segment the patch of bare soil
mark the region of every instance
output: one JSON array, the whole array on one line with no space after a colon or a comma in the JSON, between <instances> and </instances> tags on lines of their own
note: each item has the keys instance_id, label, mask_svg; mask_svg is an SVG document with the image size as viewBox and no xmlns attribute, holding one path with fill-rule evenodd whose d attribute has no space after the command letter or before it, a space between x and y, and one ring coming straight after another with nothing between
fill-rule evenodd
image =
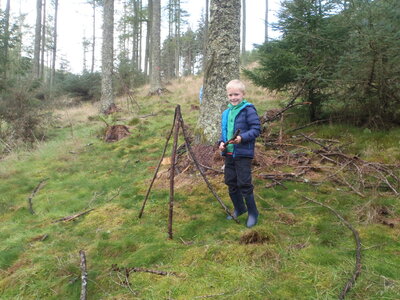
<instances>
[{"instance_id":1,"label":"patch of bare soil","mask_svg":"<svg viewBox=\"0 0 400 300\"><path fill-rule=\"evenodd\" d=\"M104 140L107 142L113 142L118 141L130 135L131 134L127 126L123 125L113 125L107 127Z\"/></svg>"},{"instance_id":2,"label":"patch of bare soil","mask_svg":"<svg viewBox=\"0 0 400 300\"><path fill-rule=\"evenodd\" d=\"M249 232L242 235L240 239L240 244L262 244L270 240L270 238L256 231L253 230Z\"/></svg>"}]
</instances>

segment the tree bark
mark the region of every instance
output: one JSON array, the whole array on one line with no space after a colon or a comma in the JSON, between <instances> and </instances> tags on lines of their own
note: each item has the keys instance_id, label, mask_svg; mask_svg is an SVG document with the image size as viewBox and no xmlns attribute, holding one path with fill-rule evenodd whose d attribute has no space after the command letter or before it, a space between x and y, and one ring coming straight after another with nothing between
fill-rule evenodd
<instances>
[{"instance_id":1,"label":"tree bark","mask_svg":"<svg viewBox=\"0 0 400 300\"><path fill-rule=\"evenodd\" d=\"M57 29L58 9L58 0L55 0L54 3L54 25L53 38L54 40L53 44L52 63L52 67L50 81L50 86L53 86L54 83L56 66L55 67L56 62L57 48Z\"/></svg>"},{"instance_id":2,"label":"tree bark","mask_svg":"<svg viewBox=\"0 0 400 300\"><path fill-rule=\"evenodd\" d=\"M93 16L92 33L92 58L91 69L91 73L95 72L94 71L95 59L95 48L96 40L95 35L96 29L95 31L96 21L96 5L95 0L91 0L93 1Z\"/></svg>"},{"instance_id":3,"label":"tree bark","mask_svg":"<svg viewBox=\"0 0 400 300\"><path fill-rule=\"evenodd\" d=\"M34 47L33 66L32 71L34 78L39 78L40 74L40 55L41 33L41 29L42 23L41 25L42 15L42 0L37 0L36 3L36 17L35 32Z\"/></svg>"},{"instance_id":4,"label":"tree bark","mask_svg":"<svg viewBox=\"0 0 400 300\"><path fill-rule=\"evenodd\" d=\"M114 102L113 95L113 86L112 82L113 68L113 49L114 9L114 0L105 0L104 3L103 32L102 55L102 83L101 106L101 112L105 112Z\"/></svg>"},{"instance_id":5,"label":"tree bark","mask_svg":"<svg viewBox=\"0 0 400 300\"><path fill-rule=\"evenodd\" d=\"M45 64L44 61L46 38L46 0L43 0L43 4L42 27L41 45L41 49L40 68L40 77L43 81L44 77L44 68Z\"/></svg>"},{"instance_id":6,"label":"tree bark","mask_svg":"<svg viewBox=\"0 0 400 300\"><path fill-rule=\"evenodd\" d=\"M148 0L148 17L146 25L147 25L146 30L146 42L144 64L144 72L146 75L150 75L151 71L151 67L149 62L150 60L151 37L151 35L152 29L151 31L152 23L152 0Z\"/></svg>"},{"instance_id":7,"label":"tree bark","mask_svg":"<svg viewBox=\"0 0 400 300\"><path fill-rule=\"evenodd\" d=\"M204 91L203 100L200 110L200 116L197 126L202 137L209 143L213 143L218 140L220 132L221 115L228 102L226 94L226 85L230 80L239 78L240 42L240 0L212 0L211 3L208 45L204 75L203 87Z\"/></svg>"},{"instance_id":8,"label":"tree bark","mask_svg":"<svg viewBox=\"0 0 400 300\"><path fill-rule=\"evenodd\" d=\"M265 42L268 42L268 1L270 0L266 0L265 18Z\"/></svg>"},{"instance_id":9,"label":"tree bark","mask_svg":"<svg viewBox=\"0 0 400 300\"><path fill-rule=\"evenodd\" d=\"M151 64L150 87L150 94L158 93L162 90L160 69L161 65L160 64L161 60L160 59L160 41L161 19L161 5L160 0L152 0L152 17L151 40Z\"/></svg>"},{"instance_id":10,"label":"tree bark","mask_svg":"<svg viewBox=\"0 0 400 300\"><path fill-rule=\"evenodd\" d=\"M4 47L3 54L3 66L2 64L3 72L3 77L5 78L7 77L8 61L8 55L9 41L10 35L9 28L10 8L10 0L7 0L6 4L6 8L4 14L4 27L3 46Z\"/></svg>"},{"instance_id":11,"label":"tree bark","mask_svg":"<svg viewBox=\"0 0 400 300\"><path fill-rule=\"evenodd\" d=\"M245 54L246 50L246 0L242 0L242 10L243 14L242 21L242 42L241 40L242 45L242 49L241 51L242 55Z\"/></svg>"},{"instance_id":12,"label":"tree bark","mask_svg":"<svg viewBox=\"0 0 400 300\"><path fill-rule=\"evenodd\" d=\"M179 64L180 58L180 23L181 13L180 4L180 0L175 0L175 60L175 68L174 66L175 72L175 77L179 78L180 75L179 71L180 67L180 62Z\"/></svg>"}]
</instances>

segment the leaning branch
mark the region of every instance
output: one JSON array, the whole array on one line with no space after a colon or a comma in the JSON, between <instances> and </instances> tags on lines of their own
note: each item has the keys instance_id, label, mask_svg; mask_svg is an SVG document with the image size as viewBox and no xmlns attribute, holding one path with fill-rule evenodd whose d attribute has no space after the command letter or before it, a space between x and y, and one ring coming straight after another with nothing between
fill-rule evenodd
<instances>
[{"instance_id":1,"label":"leaning branch","mask_svg":"<svg viewBox=\"0 0 400 300\"><path fill-rule=\"evenodd\" d=\"M188 137L184 124L183 118L181 114L180 113L178 117L181 125L184 138L186 145L187 148L191 158L194 162L196 166L204 180L207 186L217 200L223 208L227 214L233 218L236 222L237 223L239 223L238 219L232 214L231 213L227 207L223 202L215 191L205 174L201 168L192 150Z\"/></svg>"}]
</instances>

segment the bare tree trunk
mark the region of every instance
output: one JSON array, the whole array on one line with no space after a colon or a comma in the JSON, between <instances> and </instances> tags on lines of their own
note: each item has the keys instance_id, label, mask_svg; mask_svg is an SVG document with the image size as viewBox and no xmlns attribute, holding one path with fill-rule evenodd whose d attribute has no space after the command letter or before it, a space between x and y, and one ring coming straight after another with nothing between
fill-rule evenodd
<instances>
[{"instance_id":1,"label":"bare tree trunk","mask_svg":"<svg viewBox=\"0 0 400 300\"><path fill-rule=\"evenodd\" d=\"M208 37L209 33L209 0L206 0L205 17L205 28L204 32L203 49L203 59L202 68L204 72L206 63L205 62L207 54Z\"/></svg>"},{"instance_id":2,"label":"bare tree trunk","mask_svg":"<svg viewBox=\"0 0 400 300\"><path fill-rule=\"evenodd\" d=\"M43 0L43 7L42 26L42 34L41 38L42 38L41 44L41 48L40 71L40 77L43 81L44 77L44 69L45 65L44 60L46 39L46 0Z\"/></svg>"},{"instance_id":3,"label":"bare tree trunk","mask_svg":"<svg viewBox=\"0 0 400 300\"><path fill-rule=\"evenodd\" d=\"M175 77L179 77L180 61L180 42L179 44L180 38L180 0L175 0Z\"/></svg>"},{"instance_id":4,"label":"bare tree trunk","mask_svg":"<svg viewBox=\"0 0 400 300\"><path fill-rule=\"evenodd\" d=\"M139 0L139 11L140 15L139 26L138 45L138 71L141 71L142 69L142 46L143 28L142 11L143 11L142 2L143 1Z\"/></svg>"},{"instance_id":5,"label":"bare tree trunk","mask_svg":"<svg viewBox=\"0 0 400 300\"><path fill-rule=\"evenodd\" d=\"M239 78L240 52L240 0L211 0L210 22L209 35L203 86L204 91L202 104L200 110L200 115L197 126L199 131L203 133L203 137L210 143L216 142L219 138L221 117L222 112L228 103L226 93L226 85L231 79Z\"/></svg>"},{"instance_id":6,"label":"bare tree trunk","mask_svg":"<svg viewBox=\"0 0 400 300\"><path fill-rule=\"evenodd\" d=\"M56 66L57 46L57 30L58 10L58 0L54 0L54 26L53 37L54 41L53 45L52 62L52 67L50 81L50 86L53 86L54 84L55 74Z\"/></svg>"},{"instance_id":7,"label":"bare tree trunk","mask_svg":"<svg viewBox=\"0 0 400 300\"><path fill-rule=\"evenodd\" d=\"M102 83L101 106L101 112L105 112L114 102L113 95L113 87L112 83L113 67L113 45L114 13L114 0L105 0L103 10L103 31L102 54Z\"/></svg>"},{"instance_id":8,"label":"bare tree trunk","mask_svg":"<svg viewBox=\"0 0 400 300\"><path fill-rule=\"evenodd\" d=\"M4 30L3 45L4 49L3 54L3 67L2 65L3 71L3 75L5 79L7 77L8 61L8 56L9 38L10 34L9 29L10 6L10 0L7 0L6 4L6 8L4 14Z\"/></svg>"},{"instance_id":9,"label":"bare tree trunk","mask_svg":"<svg viewBox=\"0 0 400 300\"><path fill-rule=\"evenodd\" d=\"M131 67L134 71L138 70L138 57L139 43L138 39L139 35L139 15L138 17L139 12L138 5L138 1L136 0L133 3L133 10L134 16L133 14L132 31L132 50Z\"/></svg>"},{"instance_id":10,"label":"bare tree trunk","mask_svg":"<svg viewBox=\"0 0 400 300\"><path fill-rule=\"evenodd\" d=\"M93 16L92 33L92 58L91 69L91 73L95 72L94 71L95 59L95 43L96 39L95 35L96 17L96 5L95 0L91 0L93 1Z\"/></svg>"},{"instance_id":11,"label":"bare tree trunk","mask_svg":"<svg viewBox=\"0 0 400 300\"><path fill-rule=\"evenodd\" d=\"M161 7L160 0L152 0L153 5L151 39L151 63L150 88L150 94L156 93L160 93L162 89L161 83L160 64L160 41L161 19Z\"/></svg>"},{"instance_id":12,"label":"bare tree trunk","mask_svg":"<svg viewBox=\"0 0 400 300\"><path fill-rule=\"evenodd\" d=\"M266 0L265 18L265 42L268 42L268 0Z\"/></svg>"},{"instance_id":13,"label":"bare tree trunk","mask_svg":"<svg viewBox=\"0 0 400 300\"><path fill-rule=\"evenodd\" d=\"M153 9L152 4L152 0L148 0L148 14L146 40L145 64L145 69L144 73L147 75L151 76L151 68L150 51L151 45L152 19Z\"/></svg>"},{"instance_id":14,"label":"bare tree trunk","mask_svg":"<svg viewBox=\"0 0 400 300\"><path fill-rule=\"evenodd\" d=\"M242 9L243 13L242 24L242 42L241 40L242 45L242 49L241 51L242 55L244 55L246 51L246 0L242 0Z\"/></svg>"},{"instance_id":15,"label":"bare tree trunk","mask_svg":"<svg viewBox=\"0 0 400 300\"><path fill-rule=\"evenodd\" d=\"M41 37L41 33L42 5L42 0L37 0L36 5L36 18L35 31L34 48L33 67L32 71L35 78L39 78L40 74L40 67L39 69L40 63L40 51Z\"/></svg>"}]
</instances>

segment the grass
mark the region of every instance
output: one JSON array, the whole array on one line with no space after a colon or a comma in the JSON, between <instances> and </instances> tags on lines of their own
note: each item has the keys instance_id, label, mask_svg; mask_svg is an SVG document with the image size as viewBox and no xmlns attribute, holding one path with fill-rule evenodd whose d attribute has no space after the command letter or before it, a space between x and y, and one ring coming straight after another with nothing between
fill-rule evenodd
<instances>
[{"instance_id":1,"label":"grass","mask_svg":"<svg viewBox=\"0 0 400 300\"><path fill-rule=\"evenodd\" d=\"M147 97L144 92L136 96L142 111L128 111L123 98L117 101L124 111L119 114L120 121L130 126L131 136L118 142L107 144L98 138L105 124L93 117L96 109L88 105L62 112L59 127L52 130L50 140L40 143L35 151L15 153L0 162L0 299L78 299L80 292L79 250L85 250L88 264L89 299L197 299L201 297L239 299L336 299L354 268L354 242L351 232L327 209L305 201L299 193L333 207L359 231L363 246L363 271L349 295L350 299L397 299L400 292L399 224L391 228L376 221L373 216L374 208L384 206L390 209L392 218L399 218L398 198L387 192L371 193L364 199L346 189L329 183L317 186L296 182L285 183L285 187L265 188L265 181L255 174L256 199L261 213L259 224L251 230L244 226L246 216L240 216L240 225L226 220L224 213L199 176L194 175L181 182L175 192L174 240L167 239L169 185L157 180L149 198L143 218L137 217L170 129L176 104L180 104L185 123L195 127L198 112L190 108L198 103L197 92L202 80L194 77L172 83L168 88L172 93L159 97ZM348 153L359 154L363 159L389 163L398 162L398 144L400 131L371 132L345 125L324 125L304 129L304 133L353 143L347 148ZM247 96L255 104L260 115L270 108L278 107L278 98L250 85ZM163 276L147 273L130 273L128 286L123 283L124 275L112 270L112 264L121 268L136 267L174 272L178 275ZM220 196L231 208L222 176L209 178ZM39 182L47 177L45 184L33 199L34 216L28 212L27 199ZM89 209L95 210L73 221L53 223L58 219ZM244 237L255 232L264 239L262 243L246 244ZM157 117L140 117L153 112Z\"/></svg>"}]
</instances>

